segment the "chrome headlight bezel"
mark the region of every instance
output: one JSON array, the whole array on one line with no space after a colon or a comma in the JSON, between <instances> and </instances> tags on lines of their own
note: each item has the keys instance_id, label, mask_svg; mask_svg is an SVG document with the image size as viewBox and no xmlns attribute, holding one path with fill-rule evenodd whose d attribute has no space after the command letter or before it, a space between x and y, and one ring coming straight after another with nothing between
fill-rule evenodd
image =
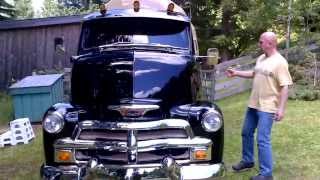
<instances>
[{"instance_id":1,"label":"chrome headlight bezel","mask_svg":"<svg viewBox=\"0 0 320 180\"><path fill-rule=\"evenodd\" d=\"M60 113L57 111L55 111L51 113L48 113L45 117L43 121L43 127L45 131L51 134L55 134L60 133L63 128L65 123L64 120L64 116Z\"/></svg>"},{"instance_id":2,"label":"chrome headlight bezel","mask_svg":"<svg viewBox=\"0 0 320 180\"><path fill-rule=\"evenodd\" d=\"M207 132L215 132L219 130L222 126L223 122L222 115L218 112L215 110L208 110L208 111L204 113L201 120L202 128Z\"/></svg>"}]
</instances>

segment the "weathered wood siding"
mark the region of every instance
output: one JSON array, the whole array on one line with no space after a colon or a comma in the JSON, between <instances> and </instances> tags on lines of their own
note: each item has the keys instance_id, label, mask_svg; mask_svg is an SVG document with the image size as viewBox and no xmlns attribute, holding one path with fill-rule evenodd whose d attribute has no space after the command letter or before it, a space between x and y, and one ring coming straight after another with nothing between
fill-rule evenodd
<instances>
[{"instance_id":1,"label":"weathered wood siding","mask_svg":"<svg viewBox=\"0 0 320 180\"><path fill-rule=\"evenodd\" d=\"M33 71L36 71L50 69L61 69L71 66L70 61L70 56L75 55L77 50L80 31L80 23L75 23L73 24L67 24L35 27L19 29L0 30L0 89L4 89L8 87L13 79L21 79L27 75L31 75ZM56 54L54 42L55 38L63 38L66 52L65 54Z\"/></svg>"},{"instance_id":2,"label":"weathered wood siding","mask_svg":"<svg viewBox=\"0 0 320 180\"><path fill-rule=\"evenodd\" d=\"M251 88L251 81L253 80L242 78L236 77L232 78L228 78L225 73L225 72L228 67L232 67L236 69L243 70L247 70L252 69L255 65L256 58L252 58L251 56L246 56L232 60L219 64L216 66L215 87L215 95L214 99L218 100L219 99L245 91Z\"/></svg>"},{"instance_id":3,"label":"weathered wood siding","mask_svg":"<svg viewBox=\"0 0 320 180\"><path fill-rule=\"evenodd\" d=\"M225 72L228 67L232 67L241 70L249 70L254 68L257 58L257 57L248 56L245 56L235 59L219 64L215 67L215 78L213 81L214 91L211 92L214 93L214 99L216 100L243 92L251 89L252 85L252 79L238 78L240 77L228 78L225 73ZM316 44L312 44L302 50L295 48L290 49L288 55L288 62L296 61L300 61L304 59L305 53L306 51L316 52L318 55L319 48ZM284 49L279 52L285 57L286 52Z\"/></svg>"}]
</instances>

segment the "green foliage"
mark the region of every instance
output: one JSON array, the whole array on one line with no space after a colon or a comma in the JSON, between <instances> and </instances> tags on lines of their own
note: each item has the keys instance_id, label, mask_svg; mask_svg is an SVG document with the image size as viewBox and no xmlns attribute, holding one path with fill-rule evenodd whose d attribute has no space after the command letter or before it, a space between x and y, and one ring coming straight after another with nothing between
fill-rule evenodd
<instances>
[{"instance_id":1,"label":"green foliage","mask_svg":"<svg viewBox=\"0 0 320 180\"><path fill-rule=\"evenodd\" d=\"M14 16L15 11L13 5L9 4L6 0L0 0L0 21L3 20L11 19L15 17Z\"/></svg>"},{"instance_id":2,"label":"green foliage","mask_svg":"<svg viewBox=\"0 0 320 180\"><path fill-rule=\"evenodd\" d=\"M191 0L192 5L191 7L192 17L192 21L196 28L199 42L200 46L200 54L205 54L207 50L207 48L212 47L211 43L212 37L212 33L216 31L219 31L219 27L218 27L221 22L221 10L218 3L220 3L213 0Z\"/></svg>"},{"instance_id":3,"label":"green foliage","mask_svg":"<svg viewBox=\"0 0 320 180\"><path fill-rule=\"evenodd\" d=\"M320 98L320 90L315 88L315 87L308 85L296 85L293 89L291 93L290 94L289 98L295 100L299 100L312 101L316 100Z\"/></svg>"},{"instance_id":4,"label":"green foliage","mask_svg":"<svg viewBox=\"0 0 320 180\"><path fill-rule=\"evenodd\" d=\"M200 51L203 55L209 47L216 47L220 49L221 56L225 59L236 57L245 52L248 48L252 48L252 45L257 43L257 41L261 33L267 30L273 30L280 34L284 34L285 30L283 25L283 21L279 21L279 16L286 16L286 1L282 0L258 1L251 0L247 1L237 0L223 0L219 1L215 0L206 1L202 0L203 1L192 1L193 5L192 12L192 19L198 31L200 46Z\"/></svg>"},{"instance_id":5,"label":"green foliage","mask_svg":"<svg viewBox=\"0 0 320 180\"><path fill-rule=\"evenodd\" d=\"M289 97L291 99L296 99L310 101L320 99L320 88L319 84L316 83L320 80L317 79L320 77L315 77L315 71L319 71L315 68L315 66L317 59L316 54L310 52L305 50L306 48L302 46L298 46L298 47L290 49L289 56L290 63L289 70L291 75L294 82L294 85L290 92Z\"/></svg>"},{"instance_id":6,"label":"green foliage","mask_svg":"<svg viewBox=\"0 0 320 180\"><path fill-rule=\"evenodd\" d=\"M214 47L219 48L221 56L224 60L231 59L238 56L250 53L251 50L259 49L257 42L261 33L265 31L273 31L277 33L280 41L280 47L285 49L286 43L287 23L289 15L288 5L290 0L271 0L267 1L263 0L250 0L246 1L238 0L199 0L201 1L192 0L192 19L198 32L198 37L200 44L200 53L205 55L207 48ZM316 35L320 30L320 1L312 0L306 1L302 0L292 1L292 10L289 12L292 18L291 23L291 27L290 46L306 44L311 43Z\"/></svg>"},{"instance_id":7,"label":"green foliage","mask_svg":"<svg viewBox=\"0 0 320 180\"><path fill-rule=\"evenodd\" d=\"M13 113L12 102L11 97L6 94L7 93L1 92L0 93L0 126L6 124L13 119Z\"/></svg>"},{"instance_id":8,"label":"green foliage","mask_svg":"<svg viewBox=\"0 0 320 180\"><path fill-rule=\"evenodd\" d=\"M48 17L59 16L63 16L79 14L80 12L81 11L77 8L67 8L59 5L57 1L53 0L45 0L44 2L44 6L42 10L42 17Z\"/></svg>"},{"instance_id":9,"label":"green foliage","mask_svg":"<svg viewBox=\"0 0 320 180\"><path fill-rule=\"evenodd\" d=\"M34 17L34 11L32 5L32 1L30 0L15 0L15 5L16 13L15 15L17 19L21 19L32 18Z\"/></svg>"},{"instance_id":10,"label":"green foliage","mask_svg":"<svg viewBox=\"0 0 320 180\"><path fill-rule=\"evenodd\" d=\"M293 12L294 24L292 24L296 27L296 31L303 32L309 32L311 29L320 27L319 21L320 19L319 15L320 7L320 2L315 0L307 0L309 1L301 0L296 0L295 2L294 0L293 7L294 11ZM301 25L305 28L300 30L297 28L301 27Z\"/></svg>"},{"instance_id":11,"label":"green foliage","mask_svg":"<svg viewBox=\"0 0 320 180\"><path fill-rule=\"evenodd\" d=\"M97 2L99 1L95 1L84 6L82 3L76 3L80 1L74 1L74 2L70 4L66 3L68 2L62 1L60 3L56 0L44 0L44 5L43 10L41 16L43 17L62 16L74 15L85 14L92 12L97 11L99 5L93 2Z\"/></svg>"},{"instance_id":12,"label":"green foliage","mask_svg":"<svg viewBox=\"0 0 320 180\"><path fill-rule=\"evenodd\" d=\"M95 4L100 4L105 2L109 0L57 0L59 1L57 2L65 7L69 7L67 8L74 7L80 9L82 8L86 9L90 9L90 5Z\"/></svg>"}]
</instances>

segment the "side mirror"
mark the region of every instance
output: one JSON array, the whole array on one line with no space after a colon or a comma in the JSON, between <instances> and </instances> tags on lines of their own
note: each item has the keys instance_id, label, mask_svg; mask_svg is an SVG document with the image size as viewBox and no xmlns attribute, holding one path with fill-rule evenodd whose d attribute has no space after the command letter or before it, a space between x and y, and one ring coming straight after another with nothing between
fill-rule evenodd
<instances>
[{"instance_id":1,"label":"side mirror","mask_svg":"<svg viewBox=\"0 0 320 180\"><path fill-rule=\"evenodd\" d=\"M217 48L209 48L207 51L207 58L208 56L207 61L207 65L211 66L214 65L218 64L219 56L219 52Z\"/></svg>"},{"instance_id":2,"label":"side mirror","mask_svg":"<svg viewBox=\"0 0 320 180\"><path fill-rule=\"evenodd\" d=\"M207 56L194 56L195 60L205 66L213 66L217 64L218 64L219 56L219 52L217 48L209 48L207 51Z\"/></svg>"}]
</instances>

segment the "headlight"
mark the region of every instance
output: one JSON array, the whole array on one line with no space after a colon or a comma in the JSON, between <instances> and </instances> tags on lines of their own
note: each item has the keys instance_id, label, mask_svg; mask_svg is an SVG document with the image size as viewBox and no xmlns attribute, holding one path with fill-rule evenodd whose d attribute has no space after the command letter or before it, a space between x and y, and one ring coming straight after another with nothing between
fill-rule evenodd
<instances>
[{"instance_id":1,"label":"headlight","mask_svg":"<svg viewBox=\"0 0 320 180\"><path fill-rule=\"evenodd\" d=\"M43 128L49 133L57 133L61 131L64 125L64 120L63 115L62 115L57 111L47 115L44 120L43 123Z\"/></svg>"},{"instance_id":2,"label":"headlight","mask_svg":"<svg viewBox=\"0 0 320 180\"><path fill-rule=\"evenodd\" d=\"M202 127L203 127L205 131L210 132L215 132L219 130L221 128L222 124L222 118L220 114L217 111L213 110L208 110L208 112L204 113L202 120Z\"/></svg>"}]
</instances>

